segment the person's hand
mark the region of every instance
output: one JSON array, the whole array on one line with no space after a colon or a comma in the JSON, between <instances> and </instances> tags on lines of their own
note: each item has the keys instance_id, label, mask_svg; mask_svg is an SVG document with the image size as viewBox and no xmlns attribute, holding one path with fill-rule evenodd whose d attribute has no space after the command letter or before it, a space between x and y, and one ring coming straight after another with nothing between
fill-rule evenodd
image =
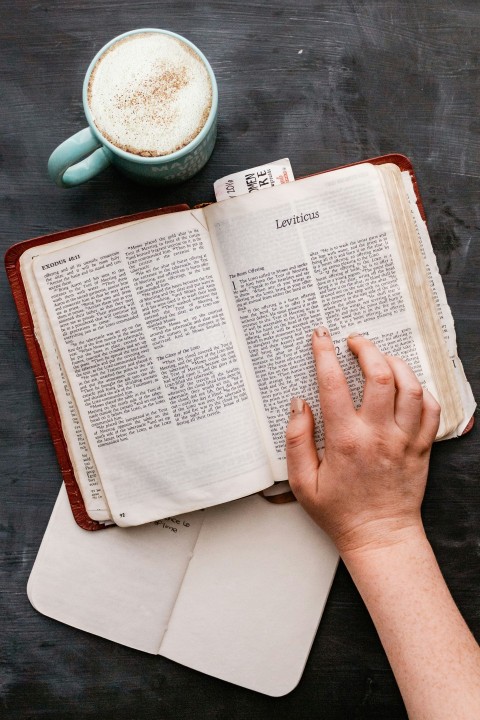
<instances>
[{"instance_id":1,"label":"person's hand","mask_svg":"<svg viewBox=\"0 0 480 720\"><path fill-rule=\"evenodd\" d=\"M331 338L323 327L315 331L312 341L325 434L325 448L320 461L313 439L314 421L310 408L301 398L292 398L290 419L287 427L286 440L289 482L297 499L318 524L329 534L342 555L365 548L375 548L395 543L411 533L423 532L420 510L427 478L430 450L438 429L440 414L439 405L429 392L424 390L408 365L400 359L384 355L367 339L359 335L348 338L349 348L357 357L365 378L363 401L358 411L354 407L345 377L338 362Z\"/></svg>"},{"instance_id":2,"label":"person's hand","mask_svg":"<svg viewBox=\"0 0 480 720\"><path fill-rule=\"evenodd\" d=\"M328 332L320 328L313 337L313 346L325 433L325 450L319 461L313 438L314 422L311 410L301 398L293 398L287 433L287 456L290 484L299 501L321 527L331 536L372 617L400 688L410 718L425 718L475 720L480 716L480 650L451 597L423 528L420 511L427 475L430 450L439 425L440 408L431 395L424 391L411 369L401 360L384 355L367 339L357 335L348 339L349 347L357 357L365 378L362 406L356 411Z\"/></svg>"}]
</instances>

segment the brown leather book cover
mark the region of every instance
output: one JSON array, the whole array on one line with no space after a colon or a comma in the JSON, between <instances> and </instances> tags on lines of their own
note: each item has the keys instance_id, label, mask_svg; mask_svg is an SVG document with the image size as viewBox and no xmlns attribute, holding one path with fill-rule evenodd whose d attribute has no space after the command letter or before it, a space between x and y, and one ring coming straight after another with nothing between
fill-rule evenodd
<instances>
[{"instance_id":1,"label":"brown leather book cover","mask_svg":"<svg viewBox=\"0 0 480 720\"><path fill-rule=\"evenodd\" d=\"M29 307L19 264L22 254L28 249L74 236L79 237L84 234L129 222L159 215L188 210L190 206L182 204L117 218L30 239L14 245L7 250L5 257L6 272L9 280L40 396L70 502L75 520L80 527L87 530L100 530L108 526L93 520L88 515L74 473L67 446L62 430L57 404L40 347L35 337L32 317ZM425 220L425 214L412 165L408 158L400 154L390 154L350 164L344 167L366 163L375 164L394 163L401 169L410 173L417 198L417 202L421 216ZM284 502L293 499L291 492L265 497L271 502ZM465 431L469 430L473 423L473 418ZM330 172L341 168L333 168L323 172Z\"/></svg>"}]
</instances>

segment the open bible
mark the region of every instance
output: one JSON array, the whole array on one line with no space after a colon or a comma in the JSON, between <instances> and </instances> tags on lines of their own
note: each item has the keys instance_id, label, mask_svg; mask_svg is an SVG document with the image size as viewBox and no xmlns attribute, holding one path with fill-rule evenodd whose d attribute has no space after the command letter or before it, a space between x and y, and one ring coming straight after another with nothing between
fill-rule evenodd
<instances>
[{"instance_id":1,"label":"open bible","mask_svg":"<svg viewBox=\"0 0 480 720\"><path fill-rule=\"evenodd\" d=\"M381 350L404 358L442 406L438 440L464 433L476 406L457 354L453 322L430 242L412 168L405 157L394 155L319 174L289 184L195 209L182 207L30 241L12 248L7 255L7 269L24 327L32 325L34 333L27 340L77 522L91 530L102 524L137 525L233 500L287 480L284 435L291 395L305 397L315 413L317 446L322 447L323 431L310 346L312 328L321 324L329 327L356 406L361 402L363 377L345 342L350 331L365 333Z\"/></svg>"}]
</instances>

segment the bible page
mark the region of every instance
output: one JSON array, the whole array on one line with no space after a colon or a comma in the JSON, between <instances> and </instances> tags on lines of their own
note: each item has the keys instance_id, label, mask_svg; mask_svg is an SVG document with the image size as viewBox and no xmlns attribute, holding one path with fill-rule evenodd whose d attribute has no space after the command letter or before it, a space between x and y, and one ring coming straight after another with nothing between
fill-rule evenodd
<instances>
[{"instance_id":1,"label":"bible page","mask_svg":"<svg viewBox=\"0 0 480 720\"><path fill-rule=\"evenodd\" d=\"M98 239L88 240L34 259L32 267L101 482L113 520L120 525L133 525L231 500L270 486L272 479L229 325L227 310L201 211L190 211L155 217L130 227L121 227Z\"/></svg>"},{"instance_id":2,"label":"bible page","mask_svg":"<svg viewBox=\"0 0 480 720\"><path fill-rule=\"evenodd\" d=\"M356 407L362 402L363 378L357 362L347 348L346 339L351 332L360 332L374 341L379 348L406 360L422 382L438 398L438 393L411 302L390 214L379 177L374 166L363 164L295 181L287 185L212 205L204 210L248 375L276 480L286 479L285 430L289 413L289 398L295 395L305 398L311 406L316 419L316 439L319 449L323 443L323 432L311 346L311 333L316 326L325 325L330 331Z\"/></svg>"},{"instance_id":3,"label":"bible page","mask_svg":"<svg viewBox=\"0 0 480 720\"><path fill-rule=\"evenodd\" d=\"M65 249L79 243L79 237L72 236L67 238L31 247L23 253L20 259L20 270L34 327L35 337L40 347L54 394L62 428L75 477L84 502L86 511L90 518L98 522L107 523L112 521L101 483L79 415L63 365L34 276L33 269L33 258L51 253L54 250ZM81 235L83 241L103 237L116 228L104 228ZM122 228L143 222L149 222L147 218L123 223Z\"/></svg>"},{"instance_id":4,"label":"bible page","mask_svg":"<svg viewBox=\"0 0 480 720\"><path fill-rule=\"evenodd\" d=\"M90 518L99 522L108 522L111 518L101 484L72 394L69 381L65 373L43 304L33 273L33 258L51 253L53 249L64 249L78 243L78 238L72 237L51 243L33 247L25 251L20 259L20 268L28 303L34 326L35 337L40 346L54 395L74 474L84 502L86 511ZM106 230L84 234L83 239L90 239L106 232Z\"/></svg>"}]
</instances>

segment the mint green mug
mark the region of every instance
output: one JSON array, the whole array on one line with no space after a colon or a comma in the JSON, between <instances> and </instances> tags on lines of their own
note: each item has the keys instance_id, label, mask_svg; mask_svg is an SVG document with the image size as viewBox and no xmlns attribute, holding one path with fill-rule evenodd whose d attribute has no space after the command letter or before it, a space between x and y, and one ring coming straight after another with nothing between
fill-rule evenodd
<instances>
[{"instance_id":1,"label":"mint green mug","mask_svg":"<svg viewBox=\"0 0 480 720\"><path fill-rule=\"evenodd\" d=\"M175 33L165 30L147 28L127 32L113 39L102 48L93 59L87 71L83 85L83 104L88 126L66 140L54 150L48 161L48 171L51 178L59 187L67 188L75 186L87 181L111 165L133 180L146 184L167 184L181 182L196 174L208 161L215 145L218 101L218 92L216 80L211 66L201 51L187 39ZM140 33L161 33L176 39L187 46L201 61L208 73L211 85L211 106L206 120L197 135L178 150L155 156L145 156L120 148L108 139L96 125L88 100L90 78L98 60L115 44L131 36Z\"/></svg>"}]
</instances>

